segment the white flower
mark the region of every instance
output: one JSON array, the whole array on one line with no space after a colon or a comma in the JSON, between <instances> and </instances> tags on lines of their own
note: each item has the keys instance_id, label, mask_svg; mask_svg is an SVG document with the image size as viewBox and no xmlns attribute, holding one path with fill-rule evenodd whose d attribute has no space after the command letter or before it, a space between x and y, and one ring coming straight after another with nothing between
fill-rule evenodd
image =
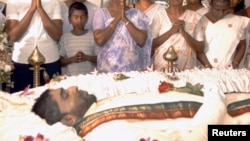
<instances>
[{"instance_id":1,"label":"white flower","mask_svg":"<svg viewBox=\"0 0 250 141\"><path fill-rule=\"evenodd\" d=\"M4 71L7 72L11 71L12 67L11 69L11 66L6 64L4 67Z\"/></svg>"},{"instance_id":2,"label":"white flower","mask_svg":"<svg viewBox=\"0 0 250 141\"><path fill-rule=\"evenodd\" d=\"M0 51L3 51L5 49L5 45L1 43L0 44Z\"/></svg>"}]
</instances>

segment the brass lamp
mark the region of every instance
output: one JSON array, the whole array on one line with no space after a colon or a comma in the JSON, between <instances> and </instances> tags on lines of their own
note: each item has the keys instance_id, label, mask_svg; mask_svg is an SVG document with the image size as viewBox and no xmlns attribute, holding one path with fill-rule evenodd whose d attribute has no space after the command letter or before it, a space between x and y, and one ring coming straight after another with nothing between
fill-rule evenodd
<instances>
[{"instance_id":1,"label":"brass lamp","mask_svg":"<svg viewBox=\"0 0 250 141\"><path fill-rule=\"evenodd\" d=\"M170 46L167 51L163 54L163 57L167 62L168 63L167 72L170 73L177 71L179 71L179 68L177 66L176 61L178 58L178 56L176 52L175 51L173 46ZM164 70L165 72L167 71L165 70Z\"/></svg>"},{"instance_id":2,"label":"brass lamp","mask_svg":"<svg viewBox=\"0 0 250 141\"><path fill-rule=\"evenodd\" d=\"M28 59L29 65L30 63L33 67L30 69L33 70L33 86L34 88L40 86L40 70L44 69L40 67L45 61L45 58L41 53L38 48L37 46L33 51L31 55L30 55Z\"/></svg>"}]
</instances>

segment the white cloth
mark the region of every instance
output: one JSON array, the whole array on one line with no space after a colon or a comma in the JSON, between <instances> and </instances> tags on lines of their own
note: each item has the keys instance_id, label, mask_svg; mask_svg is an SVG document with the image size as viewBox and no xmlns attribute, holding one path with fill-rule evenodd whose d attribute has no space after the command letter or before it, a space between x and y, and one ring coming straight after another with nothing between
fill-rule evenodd
<instances>
[{"instance_id":1,"label":"white cloth","mask_svg":"<svg viewBox=\"0 0 250 141\"><path fill-rule=\"evenodd\" d=\"M246 39L246 35L247 29L249 25L249 18L244 17L231 14L229 14L220 20L215 23L213 23L205 16L203 16L197 26L199 26L204 30L205 36L204 35L205 43L205 52L208 59L211 65L216 68L224 68L232 65L231 64L231 63L234 56L235 50L240 40L242 40Z\"/></svg>"},{"instance_id":2,"label":"white cloth","mask_svg":"<svg viewBox=\"0 0 250 141\"><path fill-rule=\"evenodd\" d=\"M89 32L83 35L77 36L72 34L71 32L63 34L59 42L60 51L60 55L66 58L74 56L78 51L81 51L87 55L92 55L90 56L97 55L97 47L94 40L93 34L94 33L89 31ZM83 61L85 62L73 63L72 63L66 66L66 72L68 76L74 75L85 74L89 73L94 70L95 66L95 65L88 61Z\"/></svg>"},{"instance_id":3,"label":"white cloth","mask_svg":"<svg viewBox=\"0 0 250 141\"><path fill-rule=\"evenodd\" d=\"M26 64L28 64L28 57L30 56L32 52L35 48L37 46L39 50L45 58L46 58L45 63L49 63L54 62L59 59L59 54L57 42L50 37L44 27L42 23L41 18L38 12L35 12L28 28L21 39L18 41L14 43L14 49L13 53L12 58L15 62ZM7 20L14 20L21 21L29 9L31 4L31 0L9 0L7 4L7 9L6 14ZM42 6L46 12L49 17L53 20L58 19L62 20L60 5L58 0L42 0Z\"/></svg>"},{"instance_id":4,"label":"white cloth","mask_svg":"<svg viewBox=\"0 0 250 141\"><path fill-rule=\"evenodd\" d=\"M209 10L208 8L204 7L201 8L195 11L201 15L205 15Z\"/></svg>"},{"instance_id":5,"label":"white cloth","mask_svg":"<svg viewBox=\"0 0 250 141\"><path fill-rule=\"evenodd\" d=\"M152 23L154 15L158 12L158 11L163 10L167 8L167 6L162 4L156 3L155 3L152 5L146 10L144 12L148 17L150 20L150 25Z\"/></svg>"},{"instance_id":6,"label":"white cloth","mask_svg":"<svg viewBox=\"0 0 250 141\"><path fill-rule=\"evenodd\" d=\"M85 26L85 28L91 30L89 31L93 31L93 25L92 27L93 19L95 12L99 7L96 5L90 2L86 1L82 3L87 7L88 11L88 21ZM60 1L61 9L62 9L63 25L63 33L65 33L69 32L73 29L71 24L69 23L68 18L68 12L69 8L65 3L64 1Z\"/></svg>"}]
</instances>

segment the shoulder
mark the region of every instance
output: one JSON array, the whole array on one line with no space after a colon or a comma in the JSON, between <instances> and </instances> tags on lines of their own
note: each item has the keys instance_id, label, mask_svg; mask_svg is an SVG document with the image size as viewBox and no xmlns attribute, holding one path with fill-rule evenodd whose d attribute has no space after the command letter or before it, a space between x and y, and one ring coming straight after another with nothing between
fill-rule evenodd
<instances>
[{"instance_id":1,"label":"shoulder","mask_svg":"<svg viewBox=\"0 0 250 141\"><path fill-rule=\"evenodd\" d=\"M88 36L90 36L95 37L93 35L93 31L88 30L86 34L83 35Z\"/></svg>"},{"instance_id":2,"label":"shoulder","mask_svg":"<svg viewBox=\"0 0 250 141\"><path fill-rule=\"evenodd\" d=\"M61 37L62 40L65 39L69 38L73 36L75 36L70 32L65 32L67 33L63 33Z\"/></svg>"},{"instance_id":3,"label":"shoulder","mask_svg":"<svg viewBox=\"0 0 250 141\"><path fill-rule=\"evenodd\" d=\"M166 11L166 7L165 9L160 9L155 13L158 15L167 15Z\"/></svg>"},{"instance_id":4,"label":"shoulder","mask_svg":"<svg viewBox=\"0 0 250 141\"><path fill-rule=\"evenodd\" d=\"M199 15L201 14L199 14L195 11L187 9L186 9L184 13L186 14L198 16L197 15L201 16Z\"/></svg>"},{"instance_id":5,"label":"shoulder","mask_svg":"<svg viewBox=\"0 0 250 141\"><path fill-rule=\"evenodd\" d=\"M188 19L199 19L203 16L202 15L195 11L190 10L186 9L184 13L186 16L184 16Z\"/></svg>"},{"instance_id":6,"label":"shoulder","mask_svg":"<svg viewBox=\"0 0 250 141\"><path fill-rule=\"evenodd\" d=\"M156 3L154 3L153 6L160 10L168 8L167 7L167 6L162 4Z\"/></svg>"},{"instance_id":7,"label":"shoulder","mask_svg":"<svg viewBox=\"0 0 250 141\"><path fill-rule=\"evenodd\" d=\"M247 21L245 22L249 21L249 18L244 16L232 14L229 14L228 17L233 18L231 19L242 21L240 22Z\"/></svg>"}]
</instances>

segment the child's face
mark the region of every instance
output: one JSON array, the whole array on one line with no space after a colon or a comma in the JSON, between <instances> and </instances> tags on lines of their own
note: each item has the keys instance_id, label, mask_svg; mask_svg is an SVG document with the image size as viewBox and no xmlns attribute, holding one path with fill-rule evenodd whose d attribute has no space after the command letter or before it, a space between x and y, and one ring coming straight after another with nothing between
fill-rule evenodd
<instances>
[{"instance_id":1,"label":"child's face","mask_svg":"<svg viewBox=\"0 0 250 141\"><path fill-rule=\"evenodd\" d=\"M80 10L74 10L70 16L69 17L69 21L72 25L74 30L75 29L84 29L85 24L87 23L88 18L84 11Z\"/></svg>"}]
</instances>

